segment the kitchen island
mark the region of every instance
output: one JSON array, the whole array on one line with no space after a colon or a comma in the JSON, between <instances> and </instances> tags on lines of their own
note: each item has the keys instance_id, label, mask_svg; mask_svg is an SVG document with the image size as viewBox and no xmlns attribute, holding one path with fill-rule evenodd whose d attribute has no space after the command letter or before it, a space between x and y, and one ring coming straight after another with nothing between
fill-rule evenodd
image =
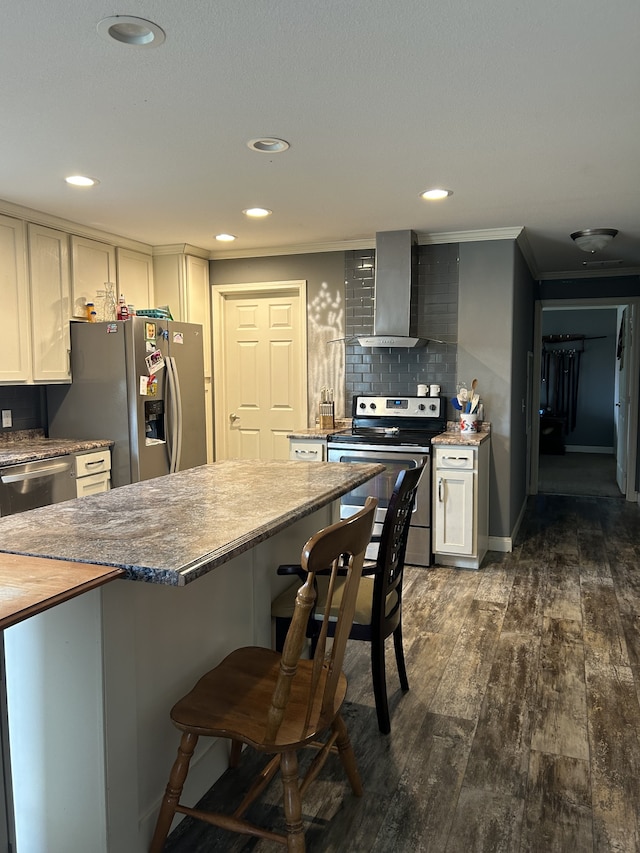
<instances>
[{"instance_id":1,"label":"kitchen island","mask_svg":"<svg viewBox=\"0 0 640 853\"><path fill-rule=\"evenodd\" d=\"M276 576L275 569L282 562L298 562L305 539L337 518L336 499L381 472L383 466L233 460L216 463L0 520L0 551L68 561L71 582L74 563L95 564L122 570L130 580L115 580L5 630L11 746L19 850L96 853L141 853L146 850L179 738L168 717L170 707L202 673L239 645L271 645L270 601L290 579ZM202 743L185 794L196 801L226 768L226 744Z\"/></svg>"}]
</instances>

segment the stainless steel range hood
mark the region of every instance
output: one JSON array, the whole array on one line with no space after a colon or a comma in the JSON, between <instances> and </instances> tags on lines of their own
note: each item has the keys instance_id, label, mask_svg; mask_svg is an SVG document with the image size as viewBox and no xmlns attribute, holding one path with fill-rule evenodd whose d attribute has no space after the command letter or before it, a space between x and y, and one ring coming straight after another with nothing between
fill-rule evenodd
<instances>
[{"instance_id":1,"label":"stainless steel range hood","mask_svg":"<svg viewBox=\"0 0 640 853\"><path fill-rule=\"evenodd\" d=\"M411 335L410 309L412 285L417 275L417 238L412 230L377 232L376 237L376 252L374 322L373 335L358 337L358 343L364 347L394 347L411 348L426 345L428 340Z\"/></svg>"}]
</instances>

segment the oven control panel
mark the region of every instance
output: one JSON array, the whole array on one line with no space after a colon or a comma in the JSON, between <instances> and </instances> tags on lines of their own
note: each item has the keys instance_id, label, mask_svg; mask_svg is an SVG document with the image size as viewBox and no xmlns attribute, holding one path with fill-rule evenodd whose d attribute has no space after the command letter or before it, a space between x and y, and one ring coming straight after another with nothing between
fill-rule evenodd
<instances>
[{"instance_id":1,"label":"oven control panel","mask_svg":"<svg viewBox=\"0 0 640 853\"><path fill-rule=\"evenodd\" d=\"M381 417L440 418L442 409L442 397L391 397L369 396L359 396L354 399L354 417L361 417L367 415Z\"/></svg>"}]
</instances>

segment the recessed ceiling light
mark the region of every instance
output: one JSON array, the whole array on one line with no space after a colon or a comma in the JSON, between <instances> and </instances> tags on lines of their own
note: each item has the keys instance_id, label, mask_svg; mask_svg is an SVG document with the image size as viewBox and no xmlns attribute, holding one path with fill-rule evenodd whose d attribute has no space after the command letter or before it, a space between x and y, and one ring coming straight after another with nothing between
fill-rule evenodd
<instances>
[{"instance_id":1,"label":"recessed ceiling light","mask_svg":"<svg viewBox=\"0 0 640 853\"><path fill-rule=\"evenodd\" d=\"M290 145L287 141L277 138L256 138L248 141L247 146L252 150L264 153L280 153L289 149Z\"/></svg>"},{"instance_id":2,"label":"recessed ceiling light","mask_svg":"<svg viewBox=\"0 0 640 853\"><path fill-rule=\"evenodd\" d=\"M65 177L65 181L69 184L73 186L80 187L91 187L99 184L99 180L87 176L77 175Z\"/></svg>"},{"instance_id":3,"label":"recessed ceiling light","mask_svg":"<svg viewBox=\"0 0 640 853\"><path fill-rule=\"evenodd\" d=\"M228 242L234 241L237 238L233 235L225 233L221 233L221 234L216 235L215 239L219 241Z\"/></svg>"},{"instance_id":4,"label":"recessed ceiling light","mask_svg":"<svg viewBox=\"0 0 640 853\"><path fill-rule=\"evenodd\" d=\"M439 188L433 188L420 193L422 199L429 200L440 200L449 197L454 193L450 190Z\"/></svg>"},{"instance_id":5,"label":"recessed ceiling light","mask_svg":"<svg viewBox=\"0 0 640 853\"><path fill-rule=\"evenodd\" d=\"M164 42L166 37L165 32L156 24L143 18L128 16L111 16L101 20L97 25L97 31L104 38L108 40L114 40L127 45L142 47L153 47L158 46Z\"/></svg>"},{"instance_id":6,"label":"recessed ceiling light","mask_svg":"<svg viewBox=\"0 0 640 853\"><path fill-rule=\"evenodd\" d=\"M241 212L247 216L255 218L260 218L265 217L271 215L272 211L268 209L257 207L245 209Z\"/></svg>"}]
</instances>

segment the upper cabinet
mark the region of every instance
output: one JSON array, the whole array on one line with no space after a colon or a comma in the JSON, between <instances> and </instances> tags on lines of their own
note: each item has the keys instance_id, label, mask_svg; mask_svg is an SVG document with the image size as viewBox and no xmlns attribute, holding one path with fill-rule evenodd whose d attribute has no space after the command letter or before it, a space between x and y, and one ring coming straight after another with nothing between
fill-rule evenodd
<instances>
[{"instance_id":1,"label":"upper cabinet","mask_svg":"<svg viewBox=\"0 0 640 853\"><path fill-rule=\"evenodd\" d=\"M203 325L203 338L205 369L205 376L210 378L212 373L211 338L211 309L209 279L209 264L206 258L190 253L187 246L185 251L179 251L172 247L162 247L154 250L153 261L156 305L168 305L174 319L184 322L197 323Z\"/></svg>"},{"instance_id":2,"label":"upper cabinet","mask_svg":"<svg viewBox=\"0 0 640 853\"><path fill-rule=\"evenodd\" d=\"M69 323L70 301L70 274L69 269L68 234L44 226L28 224L28 248L31 308L32 377L35 383L66 382L71 381L70 360L70 332Z\"/></svg>"},{"instance_id":3,"label":"upper cabinet","mask_svg":"<svg viewBox=\"0 0 640 853\"><path fill-rule=\"evenodd\" d=\"M104 290L105 282L113 282L117 291L116 254L115 247L99 241L71 235L71 318L86 319L86 302L96 300L97 291ZM120 295L118 291L116 298Z\"/></svg>"},{"instance_id":4,"label":"upper cabinet","mask_svg":"<svg viewBox=\"0 0 640 853\"><path fill-rule=\"evenodd\" d=\"M150 254L118 247L116 251L117 277L117 296L123 294L128 305L143 309L154 307L154 292L153 259Z\"/></svg>"},{"instance_id":5,"label":"upper cabinet","mask_svg":"<svg viewBox=\"0 0 640 853\"><path fill-rule=\"evenodd\" d=\"M23 222L14 218L0 215L0 297L5 321L0 339L0 382L4 384L17 384L29 381L31 373L30 348L30 328L29 297L27 285L25 261L25 226Z\"/></svg>"}]
</instances>

